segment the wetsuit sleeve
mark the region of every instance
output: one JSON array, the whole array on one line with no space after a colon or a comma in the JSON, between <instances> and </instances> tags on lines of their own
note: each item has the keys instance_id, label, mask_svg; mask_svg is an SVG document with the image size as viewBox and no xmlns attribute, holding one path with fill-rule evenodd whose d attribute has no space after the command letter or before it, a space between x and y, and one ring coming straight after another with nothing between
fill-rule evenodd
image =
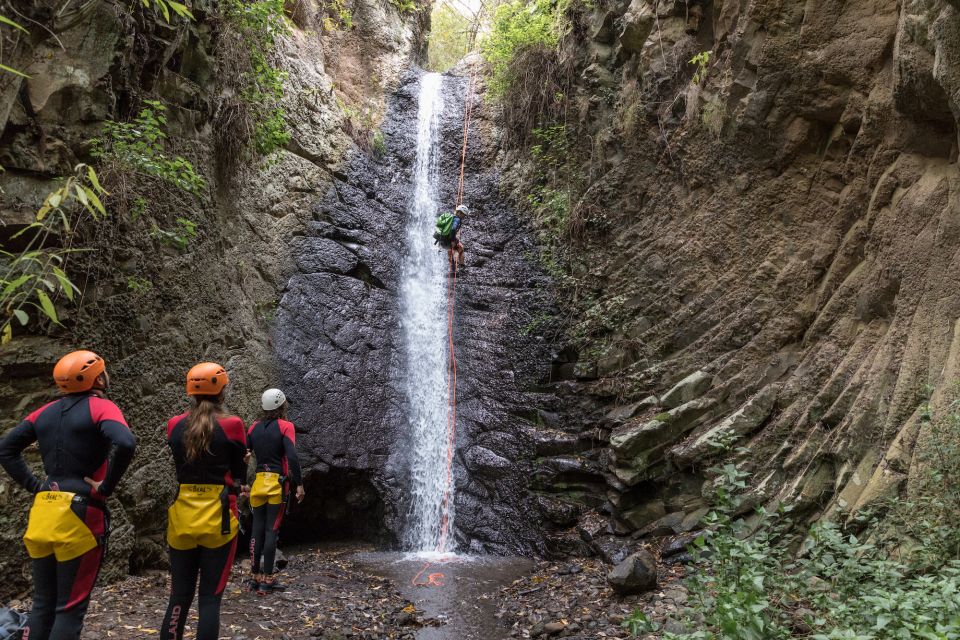
<instances>
[{"instance_id":1,"label":"wetsuit sleeve","mask_svg":"<svg viewBox=\"0 0 960 640\"><path fill-rule=\"evenodd\" d=\"M20 485L31 493L36 493L41 488L42 482L31 472L22 455L22 451L27 447L37 441L37 437L33 421L28 417L6 434L0 442L0 464L7 473Z\"/></svg>"},{"instance_id":2,"label":"wetsuit sleeve","mask_svg":"<svg viewBox=\"0 0 960 640\"><path fill-rule=\"evenodd\" d=\"M246 431L241 420L235 417L231 417L223 420L221 424L223 430L231 444L230 457L230 463L231 475L236 485L245 483L247 475L247 465L245 461L247 450L247 446Z\"/></svg>"},{"instance_id":3,"label":"wetsuit sleeve","mask_svg":"<svg viewBox=\"0 0 960 640\"><path fill-rule=\"evenodd\" d=\"M296 448L296 438L294 425L290 422L282 421L280 424L283 446L289 469L288 471L291 484L294 488L298 486L302 485L302 472Z\"/></svg>"},{"instance_id":4,"label":"wetsuit sleeve","mask_svg":"<svg viewBox=\"0 0 960 640\"><path fill-rule=\"evenodd\" d=\"M136 438L129 428L119 408L109 400L97 397L90 397L90 404L91 417L97 425L102 435L110 441L111 449L107 459L107 468L98 492L102 496L106 497L111 495L131 462L136 448Z\"/></svg>"}]
</instances>

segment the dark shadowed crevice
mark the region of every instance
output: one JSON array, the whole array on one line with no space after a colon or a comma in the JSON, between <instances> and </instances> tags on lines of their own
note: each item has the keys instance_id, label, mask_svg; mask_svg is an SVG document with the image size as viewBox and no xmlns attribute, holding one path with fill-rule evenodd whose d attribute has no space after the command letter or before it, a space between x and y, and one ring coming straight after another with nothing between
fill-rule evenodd
<instances>
[{"instance_id":1,"label":"dark shadowed crevice","mask_svg":"<svg viewBox=\"0 0 960 640\"><path fill-rule=\"evenodd\" d=\"M392 547L396 541L391 538L384 524L384 503L379 491L373 486L369 474L357 471L336 470L329 472L308 472L304 480L306 496L302 503L293 505L282 528L281 539L284 544L295 544L347 540L360 540Z\"/></svg>"}]
</instances>

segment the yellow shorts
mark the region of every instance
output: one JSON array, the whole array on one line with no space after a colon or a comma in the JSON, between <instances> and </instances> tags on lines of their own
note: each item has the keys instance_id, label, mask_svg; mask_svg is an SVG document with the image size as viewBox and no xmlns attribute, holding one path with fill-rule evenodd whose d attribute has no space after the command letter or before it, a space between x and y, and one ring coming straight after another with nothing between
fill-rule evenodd
<instances>
[{"instance_id":1,"label":"yellow shorts","mask_svg":"<svg viewBox=\"0 0 960 640\"><path fill-rule=\"evenodd\" d=\"M79 500L74 500L76 494L68 492L45 491L37 493L30 511L27 530L23 538L28 553L31 558L42 558L54 554L59 562L72 560L99 546L98 536L105 535L105 519L102 511ZM87 514L89 510L98 512Z\"/></svg>"},{"instance_id":2,"label":"yellow shorts","mask_svg":"<svg viewBox=\"0 0 960 640\"><path fill-rule=\"evenodd\" d=\"M235 501L227 492L225 485L203 484L182 484L179 488L178 496L174 503L168 510L167 542L173 548L179 550L189 550L197 547L216 548L228 543L237 535L239 527L236 511Z\"/></svg>"},{"instance_id":3,"label":"yellow shorts","mask_svg":"<svg viewBox=\"0 0 960 640\"><path fill-rule=\"evenodd\" d=\"M280 474L269 472L258 472L251 488L249 500L251 507L255 508L267 504L277 505L283 503L283 488Z\"/></svg>"}]
</instances>

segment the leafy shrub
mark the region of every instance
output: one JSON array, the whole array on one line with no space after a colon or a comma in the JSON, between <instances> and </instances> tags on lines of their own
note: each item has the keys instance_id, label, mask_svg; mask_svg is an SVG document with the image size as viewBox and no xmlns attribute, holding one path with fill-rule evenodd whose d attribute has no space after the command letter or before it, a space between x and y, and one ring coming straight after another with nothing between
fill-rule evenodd
<instances>
[{"instance_id":1,"label":"leafy shrub","mask_svg":"<svg viewBox=\"0 0 960 640\"><path fill-rule=\"evenodd\" d=\"M0 14L0 25L12 28L16 31L29 35L29 31L24 27L18 23ZM0 71L1 71L25 78L29 77L25 73L2 63L2 58L0 58ZM2 49L0 49L0 54L2 54Z\"/></svg>"},{"instance_id":2,"label":"leafy shrub","mask_svg":"<svg viewBox=\"0 0 960 640\"><path fill-rule=\"evenodd\" d=\"M470 20L454 7L445 2L439 2L435 6L431 15L431 25L428 37L429 44L427 69L438 72L444 72L450 69L470 51L472 44L472 25Z\"/></svg>"},{"instance_id":3,"label":"leafy shrub","mask_svg":"<svg viewBox=\"0 0 960 640\"><path fill-rule=\"evenodd\" d=\"M496 98L504 95L514 84L525 80L514 65L522 53L528 50L544 47L554 49L567 26L565 15L570 0L513 0L498 6L494 14L491 32L481 43L481 51L492 67L492 76L488 84L490 95Z\"/></svg>"},{"instance_id":4,"label":"leafy shrub","mask_svg":"<svg viewBox=\"0 0 960 640\"><path fill-rule=\"evenodd\" d=\"M695 65L695 71L691 81L695 85L700 85L705 79L708 72L709 63L712 55L712 51L704 51L693 56L688 62L688 64Z\"/></svg>"},{"instance_id":5,"label":"leafy shrub","mask_svg":"<svg viewBox=\"0 0 960 640\"><path fill-rule=\"evenodd\" d=\"M13 252L0 247L0 312L0 344L9 342L13 337L13 320L25 327L31 318L28 310L35 310L39 316L59 325L59 318L53 300L61 293L72 303L79 290L65 272L67 256L77 250L70 248L72 234L80 217L88 215L97 220L107 216L101 199L107 193L100 184L97 174L91 167L81 164L76 167L73 175L63 179L58 188L47 195L32 222L10 239L25 237L29 239L22 250Z\"/></svg>"},{"instance_id":6,"label":"leafy shrub","mask_svg":"<svg viewBox=\"0 0 960 640\"><path fill-rule=\"evenodd\" d=\"M131 276L127 278L127 289L136 294L143 293L152 289L153 285L152 281L145 277L139 276Z\"/></svg>"},{"instance_id":7,"label":"leafy shrub","mask_svg":"<svg viewBox=\"0 0 960 640\"><path fill-rule=\"evenodd\" d=\"M399 13L404 14L416 12L419 8L414 0L389 0L390 5L394 7Z\"/></svg>"},{"instance_id":8,"label":"leafy shrub","mask_svg":"<svg viewBox=\"0 0 960 640\"><path fill-rule=\"evenodd\" d=\"M164 244L182 251L186 249L190 242L198 235L197 230L198 224L190 219L179 217L176 220L177 226L169 230L161 229L155 226L153 232L155 236Z\"/></svg>"},{"instance_id":9,"label":"leafy shrub","mask_svg":"<svg viewBox=\"0 0 960 640\"><path fill-rule=\"evenodd\" d=\"M140 0L143 7L148 8L153 5L156 11L160 12L166 21L170 23L171 15L171 10L175 15L188 20L194 20L194 16L187 6L174 0Z\"/></svg>"},{"instance_id":10,"label":"leafy shrub","mask_svg":"<svg viewBox=\"0 0 960 640\"><path fill-rule=\"evenodd\" d=\"M178 188L196 195L204 191L206 184L190 162L180 156L169 157L163 149L168 136L163 130L166 125L166 107L157 101L148 100L136 118L130 122L107 121L104 125L102 137L93 140L92 155L106 162L114 163L125 169L157 177Z\"/></svg>"},{"instance_id":11,"label":"leafy shrub","mask_svg":"<svg viewBox=\"0 0 960 640\"><path fill-rule=\"evenodd\" d=\"M249 68L244 76L245 85L241 92L243 100L252 113L254 122L252 137L252 143L258 153L266 155L287 145L291 137L286 121L286 112L282 105L284 93L283 86L288 74L284 71L274 66L269 57L279 37L289 33L289 22L285 15L283 0L226 0L223 5L229 22L242 38Z\"/></svg>"},{"instance_id":12,"label":"leafy shrub","mask_svg":"<svg viewBox=\"0 0 960 640\"><path fill-rule=\"evenodd\" d=\"M798 558L790 553L788 510L781 507L774 514L758 508L752 527L739 517L748 474L733 464L710 470L714 477L714 509L703 519L704 533L691 545L698 564L688 577L689 604L683 618L686 633L664 633L664 639L731 640L778 640L799 637L815 640L895 640L917 638L944 640L960 638L960 562L957 557L958 523L954 518L926 531L915 531L921 548L929 545L939 551L934 563L917 562L916 558L891 555L891 545L876 531L882 529L874 519L864 523L872 533L864 539L828 521L811 527ZM956 445L960 431L960 421L955 404L941 434L931 436L936 449L948 440ZM634 634L659 631L660 626L638 611L623 623ZM950 466L931 465L928 473L935 484L956 468L957 459L950 451L941 461ZM894 534L889 542L902 541L904 537ZM958 493L952 481L948 493ZM912 510L914 520L920 519L918 511Z\"/></svg>"},{"instance_id":13,"label":"leafy shrub","mask_svg":"<svg viewBox=\"0 0 960 640\"><path fill-rule=\"evenodd\" d=\"M326 6L328 14L323 21L324 29L329 32L339 31L343 30L348 31L353 28L353 18L352 13L348 7L345 0L331 0Z\"/></svg>"}]
</instances>

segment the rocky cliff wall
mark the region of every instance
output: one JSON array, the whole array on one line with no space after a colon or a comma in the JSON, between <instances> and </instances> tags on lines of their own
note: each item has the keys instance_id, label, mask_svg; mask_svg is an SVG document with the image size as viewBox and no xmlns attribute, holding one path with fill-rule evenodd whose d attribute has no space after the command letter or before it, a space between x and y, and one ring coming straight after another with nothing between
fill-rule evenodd
<instances>
[{"instance_id":1,"label":"rocky cliff wall","mask_svg":"<svg viewBox=\"0 0 960 640\"><path fill-rule=\"evenodd\" d=\"M763 1L675 2L606 2L574 13L572 32L564 41L560 61L569 72L567 125L579 151L570 168L583 185L569 214L580 226L568 239L573 346L555 368L562 395L559 430L542 432L554 454L540 461L545 474L561 462L588 473L575 493L564 483L548 484L558 547L577 549L581 542L570 526L570 509L595 508L611 516L610 530L619 534L672 534L694 528L705 504L700 492L705 470L716 461L708 441L719 435L748 450L736 458L751 472L751 506L785 499L799 519L849 515L890 496L905 495L918 470L919 452L930 424L920 418L931 387L935 415L944 416L954 395L960 303L956 285L960 179L957 161L960 114L960 6L944 0L820 2ZM518 199L538 183L536 165L519 152L503 152L499 158ZM693 55L712 51L703 81L694 81ZM602 527L584 525L581 533L601 532Z\"/></svg>"},{"instance_id":2,"label":"rocky cliff wall","mask_svg":"<svg viewBox=\"0 0 960 640\"><path fill-rule=\"evenodd\" d=\"M388 544L399 544L411 505L410 481L411 451L422 444L413 440L404 391L407 379L401 329L400 296L416 149L419 72L413 72L394 96L384 123L385 152L374 158L358 155L314 206L308 233L294 244L298 270L289 280L278 314L276 342L285 383L301 401L296 417L308 430L302 439L309 495L305 508L290 518L290 534L307 540L335 532L372 536ZM500 196L491 123L481 95L469 95L474 107L466 165L464 202L475 212L462 232L470 263L457 283L454 337L458 367L458 432L453 465L456 515L453 534L460 550L482 553L527 554L543 551L543 541L529 488L534 450L525 428L540 400L536 385L548 374L549 354L545 341L531 341L522 331L534 312L549 305L546 276L531 258L534 247L528 228ZM440 130L438 202L453 208L459 174L467 77L445 76Z\"/></svg>"},{"instance_id":3,"label":"rocky cliff wall","mask_svg":"<svg viewBox=\"0 0 960 640\"><path fill-rule=\"evenodd\" d=\"M0 429L6 429L51 395L50 373L57 356L82 344L105 356L114 381L112 393L140 440L138 455L112 503L114 528L107 578L163 561L165 509L174 489L171 464L163 442L163 422L186 407L181 385L188 366L206 358L225 363L232 377L228 407L248 421L256 415L259 393L279 379L270 336L279 295L296 264L289 243L313 224L312 203L327 190L345 157L368 152L370 136L385 108L385 94L394 88L410 62L423 56L424 12L402 15L386 1L352 1L353 28L331 31L323 22L329 15L320 2L298 2L293 10L294 26L270 56L286 72L284 105L292 136L289 144L268 158L231 158L219 132L231 134L228 105L235 104L236 88L225 81L235 63L216 3L193 2L196 21L170 26L137 3L86 2L87 12L58 22L50 14L55 3L4 3L2 13L20 20L32 33L5 50L4 63L29 73L30 79L0 76L0 153L2 197L0 236L5 241L28 221L58 176L68 174L75 163L91 160L87 140L100 134L104 120L134 117L147 98L167 105L169 149L189 159L209 184L198 199L168 192L132 175L104 175L111 218L78 232L77 243L94 250L68 268L84 291L80 309L58 300L64 328L51 327L50 336L22 335L0 349ZM30 500L4 480L0 482L1 538L11 551L0 562L5 597L25 588L27 568L19 541ZM168 228L180 216L197 223L197 234L182 251L162 244L153 227ZM120 192L142 199L142 211L118 208Z\"/></svg>"}]
</instances>

